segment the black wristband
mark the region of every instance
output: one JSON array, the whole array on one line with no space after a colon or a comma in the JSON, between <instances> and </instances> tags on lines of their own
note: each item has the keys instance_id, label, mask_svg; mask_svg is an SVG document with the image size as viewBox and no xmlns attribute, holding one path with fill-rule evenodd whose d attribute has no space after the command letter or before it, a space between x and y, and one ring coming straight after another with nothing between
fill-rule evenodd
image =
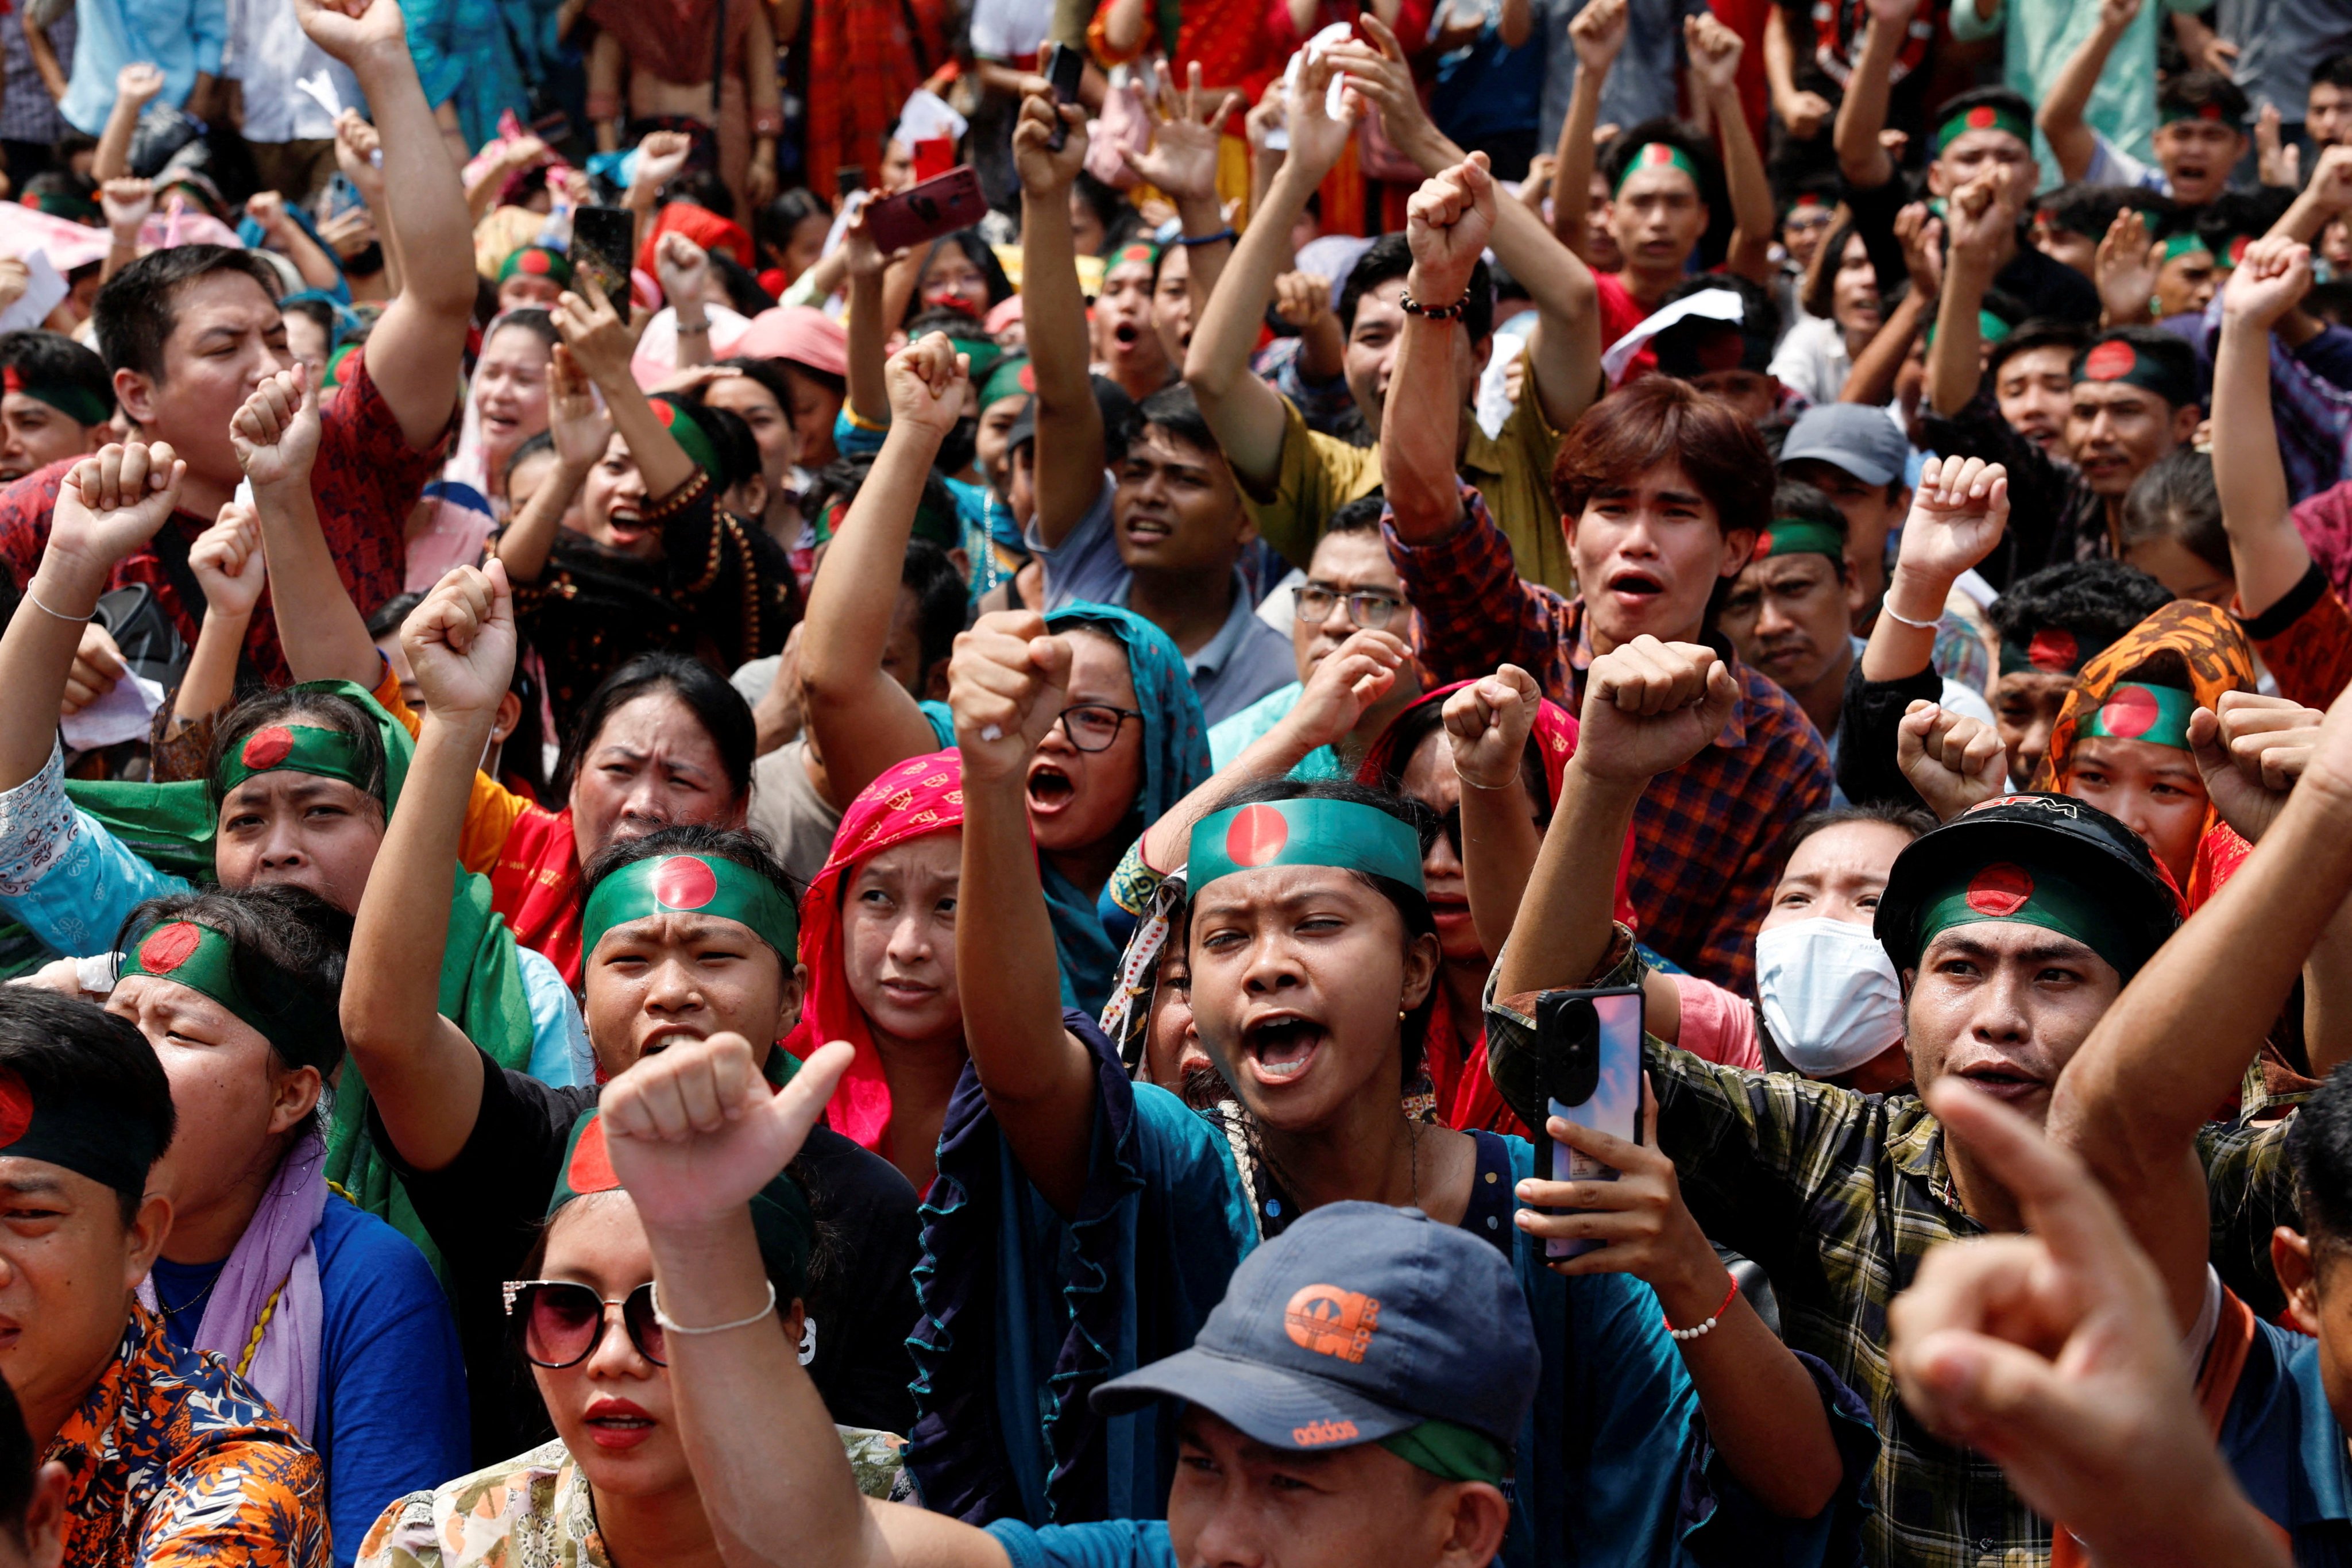
<instances>
[{"instance_id":1,"label":"black wristband","mask_svg":"<svg viewBox=\"0 0 2352 1568\"><path fill-rule=\"evenodd\" d=\"M1229 226L1214 233L1197 237L1181 235L1171 243L1190 248L1237 239L1237 231Z\"/></svg>"}]
</instances>

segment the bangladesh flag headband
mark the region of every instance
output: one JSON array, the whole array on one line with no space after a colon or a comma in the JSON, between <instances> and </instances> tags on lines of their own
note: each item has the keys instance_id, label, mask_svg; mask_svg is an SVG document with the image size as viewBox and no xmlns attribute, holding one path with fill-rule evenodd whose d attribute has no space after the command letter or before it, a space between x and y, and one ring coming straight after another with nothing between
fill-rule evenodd
<instances>
[{"instance_id":1,"label":"bangladesh flag headband","mask_svg":"<svg viewBox=\"0 0 2352 1568\"><path fill-rule=\"evenodd\" d=\"M572 281L573 270L566 256L551 248L538 246L527 246L513 252L500 267L498 280L501 283L517 275L543 278L561 286L567 286Z\"/></svg>"},{"instance_id":2,"label":"bangladesh flag headband","mask_svg":"<svg viewBox=\"0 0 2352 1568\"><path fill-rule=\"evenodd\" d=\"M1105 275L1119 266L1131 262L1139 262L1156 270L1160 253L1159 247L1149 241L1138 239L1124 244L1109 257L1104 265Z\"/></svg>"},{"instance_id":3,"label":"bangladesh flag headband","mask_svg":"<svg viewBox=\"0 0 2352 1568\"><path fill-rule=\"evenodd\" d=\"M1979 103L1947 119L1936 133L1935 149L1938 156L1957 139L1974 131L2000 131L2032 145L2032 127L2012 111L1996 104Z\"/></svg>"},{"instance_id":4,"label":"bangladesh flag headband","mask_svg":"<svg viewBox=\"0 0 2352 1568\"><path fill-rule=\"evenodd\" d=\"M781 1171L750 1199L750 1207L764 1269L775 1279L797 1282L789 1292L780 1284L779 1298L798 1294L806 1281L815 1227L808 1200L796 1180ZM613 1166L599 1111L592 1107L575 1124L546 1213L549 1219L574 1198L622 1188Z\"/></svg>"},{"instance_id":5,"label":"bangladesh flag headband","mask_svg":"<svg viewBox=\"0 0 2352 1568\"><path fill-rule=\"evenodd\" d=\"M9 366L0 373L0 383L5 383L5 392L27 396L50 405L83 426L93 426L106 422L110 411L101 400L88 388L59 383L27 381L16 366Z\"/></svg>"},{"instance_id":6,"label":"bangladesh flag headband","mask_svg":"<svg viewBox=\"0 0 2352 1568\"><path fill-rule=\"evenodd\" d=\"M1751 563L1780 556L1816 552L1841 562L1844 554L1844 542L1833 528L1817 521L1792 517L1776 517L1759 534L1751 557Z\"/></svg>"},{"instance_id":7,"label":"bangladesh flag headband","mask_svg":"<svg viewBox=\"0 0 2352 1568\"><path fill-rule=\"evenodd\" d=\"M2106 959L2127 979L2137 965L2126 963L2119 922L2112 916L2107 903L2079 883L2044 868L2032 869L2012 861L1964 869L1960 881L1924 902L1917 929L1917 944L1922 952L1942 931L1982 921L2006 921L2037 926L2074 939Z\"/></svg>"},{"instance_id":8,"label":"bangladesh flag headband","mask_svg":"<svg viewBox=\"0 0 2352 1568\"><path fill-rule=\"evenodd\" d=\"M716 484L723 479L723 469L715 445L705 429L684 405L666 395L654 396L648 400L654 414L693 463Z\"/></svg>"},{"instance_id":9,"label":"bangladesh flag headband","mask_svg":"<svg viewBox=\"0 0 2352 1568\"><path fill-rule=\"evenodd\" d=\"M1353 801L1309 797L1243 805L1214 814L1193 826L1190 838L1186 879L1193 899L1216 879L1247 870L1276 865L1326 866L1360 871L1424 891L1419 836L1409 824L1376 807Z\"/></svg>"},{"instance_id":10,"label":"bangladesh flag headband","mask_svg":"<svg viewBox=\"0 0 2352 1568\"><path fill-rule=\"evenodd\" d=\"M149 1170L162 1152L147 1134L144 1120L123 1117L120 1106L66 1090L49 1089L37 1096L15 1069L0 1065L0 1156L27 1159L61 1167L135 1199L144 1193Z\"/></svg>"},{"instance_id":11,"label":"bangladesh flag headband","mask_svg":"<svg viewBox=\"0 0 2352 1568\"><path fill-rule=\"evenodd\" d=\"M249 778L268 771L292 771L341 780L364 793L374 794L371 781L362 773L352 738L341 731L302 722L268 724L252 731L223 757L215 782L215 799L224 798Z\"/></svg>"},{"instance_id":12,"label":"bangladesh flag headband","mask_svg":"<svg viewBox=\"0 0 2352 1568\"><path fill-rule=\"evenodd\" d=\"M175 918L152 927L121 957L118 978L142 974L184 985L216 1002L269 1040L281 1056L292 1059L299 1054L286 1047L298 1038L342 1038L339 1016L305 990L291 987L269 1004L253 996L239 984L234 962L235 943L226 933L192 921ZM312 1058L320 1053L306 1049L299 1056Z\"/></svg>"},{"instance_id":13,"label":"bangladesh flag headband","mask_svg":"<svg viewBox=\"0 0 2352 1568\"><path fill-rule=\"evenodd\" d=\"M2210 248L2205 240L2193 231L2171 235L2162 242L2161 264L2177 260L2185 256L2200 252L2210 254Z\"/></svg>"},{"instance_id":14,"label":"bangladesh flag headband","mask_svg":"<svg viewBox=\"0 0 2352 1568\"><path fill-rule=\"evenodd\" d=\"M2192 692L2173 687L2127 682L2116 687L2107 699L2081 723L2080 735L2134 740L2185 751L2189 749L2189 721L2200 705Z\"/></svg>"},{"instance_id":15,"label":"bangladesh flag headband","mask_svg":"<svg viewBox=\"0 0 2352 1568\"><path fill-rule=\"evenodd\" d=\"M2086 647L2075 633L2056 627L2047 627L2035 631L2024 646L2005 638L2000 643L1999 668L2000 674L2031 673L2074 675L2106 644Z\"/></svg>"},{"instance_id":16,"label":"bangladesh flag headband","mask_svg":"<svg viewBox=\"0 0 2352 1568\"><path fill-rule=\"evenodd\" d=\"M1612 198L1633 174L1644 169L1671 168L1678 169L1691 179L1696 187L1702 184L1697 165L1683 149L1667 142L1654 142L1645 143L1636 150L1618 176L1612 191Z\"/></svg>"},{"instance_id":17,"label":"bangladesh flag headband","mask_svg":"<svg viewBox=\"0 0 2352 1568\"><path fill-rule=\"evenodd\" d=\"M1003 360L987 375L980 395L979 406L983 409L997 402L1034 393L1034 379L1029 357L1022 355Z\"/></svg>"},{"instance_id":18,"label":"bangladesh flag headband","mask_svg":"<svg viewBox=\"0 0 2352 1568\"><path fill-rule=\"evenodd\" d=\"M791 902L765 876L725 857L681 854L649 858L628 864L601 880L588 900L583 917L582 951L590 953L611 928L657 914L672 912L707 914L740 922L773 948L788 970L797 962L798 919Z\"/></svg>"}]
</instances>

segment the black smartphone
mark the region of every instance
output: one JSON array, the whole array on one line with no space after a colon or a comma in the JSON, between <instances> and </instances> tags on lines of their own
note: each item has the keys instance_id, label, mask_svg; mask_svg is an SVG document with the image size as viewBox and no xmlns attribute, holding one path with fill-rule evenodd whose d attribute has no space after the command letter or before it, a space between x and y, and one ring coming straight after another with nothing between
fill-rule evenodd
<instances>
[{"instance_id":1,"label":"black smartphone","mask_svg":"<svg viewBox=\"0 0 2352 1568\"><path fill-rule=\"evenodd\" d=\"M837 197L845 199L865 188L863 166L853 163L837 165L835 184Z\"/></svg>"},{"instance_id":2,"label":"black smartphone","mask_svg":"<svg viewBox=\"0 0 2352 1568\"><path fill-rule=\"evenodd\" d=\"M632 307L630 274L634 264L635 214L625 208L590 205L573 212L572 260L576 273L593 279L625 323L631 320Z\"/></svg>"},{"instance_id":3,"label":"black smartphone","mask_svg":"<svg viewBox=\"0 0 2352 1568\"><path fill-rule=\"evenodd\" d=\"M1552 991L1538 996L1537 1009L1538 1041L1549 1115L1636 1143L1640 1142L1643 991L1638 986ZM1621 1173L1581 1152L1555 1141L1551 1174L1554 1181L1614 1181ZM1549 1240L1545 1246L1548 1258L1571 1258L1603 1244L1589 1240Z\"/></svg>"},{"instance_id":4,"label":"black smartphone","mask_svg":"<svg viewBox=\"0 0 2352 1568\"><path fill-rule=\"evenodd\" d=\"M1066 105L1077 103L1086 58L1081 49L1055 41L1045 45L1045 57L1041 62L1057 104ZM1066 124L1056 123L1048 144L1055 151L1062 150L1066 141Z\"/></svg>"}]
</instances>

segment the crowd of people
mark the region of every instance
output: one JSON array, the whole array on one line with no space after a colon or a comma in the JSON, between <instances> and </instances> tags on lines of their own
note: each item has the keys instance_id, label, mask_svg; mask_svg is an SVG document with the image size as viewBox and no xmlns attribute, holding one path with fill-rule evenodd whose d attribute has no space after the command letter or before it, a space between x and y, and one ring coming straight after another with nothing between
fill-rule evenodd
<instances>
[{"instance_id":1,"label":"crowd of people","mask_svg":"<svg viewBox=\"0 0 2352 1568\"><path fill-rule=\"evenodd\" d=\"M2352 1563L2352 11L2293 0L27 0L0 23L0 1568L894 1564L1045 1568Z\"/></svg>"}]
</instances>

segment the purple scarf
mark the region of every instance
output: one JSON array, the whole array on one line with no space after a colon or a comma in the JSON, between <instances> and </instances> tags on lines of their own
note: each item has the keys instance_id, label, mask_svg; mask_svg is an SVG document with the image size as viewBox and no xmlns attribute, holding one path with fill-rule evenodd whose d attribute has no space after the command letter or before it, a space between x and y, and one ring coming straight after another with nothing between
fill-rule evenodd
<instances>
[{"instance_id":1,"label":"purple scarf","mask_svg":"<svg viewBox=\"0 0 2352 1568\"><path fill-rule=\"evenodd\" d=\"M318 1258L313 1240L328 1194L322 1140L314 1127L291 1147L214 1286L195 1336L196 1349L219 1353L234 1370L244 1357L257 1321L275 1295L275 1306L245 1378L307 1441L314 1429L323 1330L323 1310ZM152 1310L158 1307L152 1279L141 1282L138 1298Z\"/></svg>"}]
</instances>

